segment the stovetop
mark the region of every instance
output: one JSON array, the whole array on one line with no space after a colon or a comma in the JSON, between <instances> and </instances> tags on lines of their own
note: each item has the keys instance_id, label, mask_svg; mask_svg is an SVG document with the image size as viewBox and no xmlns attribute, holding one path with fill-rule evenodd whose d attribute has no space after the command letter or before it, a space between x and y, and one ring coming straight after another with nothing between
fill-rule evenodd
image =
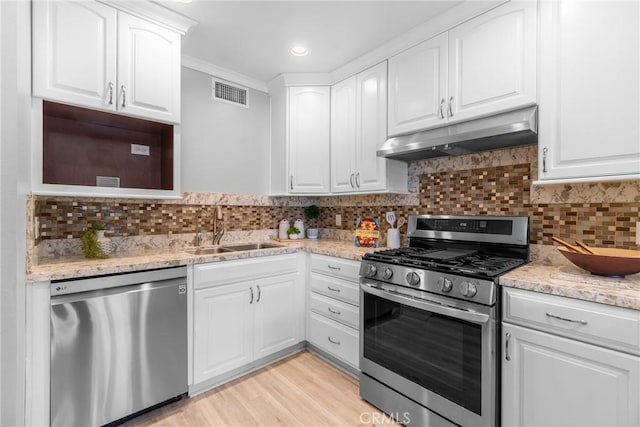
<instances>
[{"instance_id":1,"label":"stovetop","mask_svg":"<svg viewBox=\"0 0 640 427\"><path fill-rule=\"evenodd\" d=\"M454 248L426 248L407 247L403 248L386 250L364 255L365 259L404 266L478 277L494 278L524 263L525 259L497 256L479 251Z\"/></svg>"}]
</instances>

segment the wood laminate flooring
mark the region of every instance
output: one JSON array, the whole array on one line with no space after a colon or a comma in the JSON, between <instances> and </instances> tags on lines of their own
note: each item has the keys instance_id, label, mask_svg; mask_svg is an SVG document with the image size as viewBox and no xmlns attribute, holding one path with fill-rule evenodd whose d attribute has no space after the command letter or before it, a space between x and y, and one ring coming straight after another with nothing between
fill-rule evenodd
<instances>
[{"instance_id":1,"label":"wood laminate flooring","mask_svg":"<svg viewBox=\"0 0 640 427\"><path fill-rule=\"evenodd\" d=\"M359 426L399 426L384 414L359 397L358 381L308 351L304 351L201 395L174 403L139 417L126 423L125 427L206 426Z\"/></svg>"}]
</instances>

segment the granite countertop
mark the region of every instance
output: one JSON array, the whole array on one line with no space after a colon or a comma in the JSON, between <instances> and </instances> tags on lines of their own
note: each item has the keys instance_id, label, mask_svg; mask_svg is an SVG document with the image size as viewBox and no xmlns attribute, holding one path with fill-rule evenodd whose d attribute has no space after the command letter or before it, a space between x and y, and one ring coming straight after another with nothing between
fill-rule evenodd
<instances>
[{"instance_id":1,"label":"granite countertop","mask_svg":"<svg viewBox=\"0 0 640 427\"><path fill-rule=\"evenodd\" d=\"M309 252L359 261L365 253L386 248L363 248L355 247L352 241L324 240L305 240L288 243L280 243L281 247L248 251L240 251L206 255L195 255L185 252L183 248L175 248L163 250L146 250L136 253L124 253L113 256L107 259L95 260L88 260L81 256L53 258L42 260L37 265L33 265L27 275L28 283L122 273L150 269L180 266L203 263L241 259L292 253L302 250ZM234 245L243 242L233 242Z\"/></svg>"},{"instance_id":2,"label":"granite countertop","mask_svg":"<svg viewBox=\"0 0 640 427\"><path fill-rule=\"evenodd\" d=\"M510 287L594 302L610 305L640 310L640 274L629 275L624 278L615 278L593 275L586 271L572 265L548 265L532 262L509 272L500 277L500 285Z\"/></svg>"}]
</instances>

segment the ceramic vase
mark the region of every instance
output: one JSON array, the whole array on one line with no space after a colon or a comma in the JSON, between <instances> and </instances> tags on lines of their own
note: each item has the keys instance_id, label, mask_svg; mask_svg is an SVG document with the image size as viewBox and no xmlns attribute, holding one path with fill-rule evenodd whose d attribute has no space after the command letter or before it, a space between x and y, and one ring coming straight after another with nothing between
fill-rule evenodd
<instances>
[{"instance_id":1,"label":"ceramic vase","mask_svg":"<svg viewBox=\"0 0 640 427\"><path fill-rule=\"evenodd\" d=\"M110 238L105 237L105 230L96 230L96 235L98 243L98 246L104 255L110 255L113 251L113 244Z\"/></svg>"}]
</instances>

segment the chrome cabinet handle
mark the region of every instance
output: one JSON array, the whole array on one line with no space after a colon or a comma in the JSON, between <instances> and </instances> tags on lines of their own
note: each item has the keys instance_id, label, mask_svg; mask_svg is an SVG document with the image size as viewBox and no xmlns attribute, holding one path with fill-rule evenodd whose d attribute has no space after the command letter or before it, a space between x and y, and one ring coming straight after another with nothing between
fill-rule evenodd
<instances>
[{"instance_id":1,"label":"chrome cabinet handle","mask_svg":"<svg viewBox=\"0 0 640 427\"><path fill-rule=\"evenodd\" d=\"M552 314L552 313L547 312L544 314L548 317L568 322L581 324L582 325L587 325L588 323L587 321L583 320L576 320L563 317Z\"/></svg>"},{"instance_id":2,"label":"chrome cabinet handle","mask_svg":"<svg viewBox=\"0 0 640 427\"><path fill-rule=\"evenodd\" d=\"M333 292L335 292L340 293L340 289L338 288L333 288L329 286L327 286L327 289Z\"/></svg>"},{"instance_id":3,"label":"chrome cabinet handle","mask_svg":"<svg viewBox=\"0 0 640 427\"><path fill-rule=\"evenodd\" d=\"M445 118L444 115L443 109L445 104L445 102L444 98L441 99L440 108L440 118L443 119Z\"/></svg>"},{"instance_id":4,"label":"chrome cabinet handle","mask_svg":"<svg viewBox=\"0 0 640 427\"><path fill-rule=\"evenodd\" d=\"M257 297L256 303L260 302L261 296L261 290L259 285L257 285L258 296Z\"/></svg>"},{"instance_id":5,"label":"chrome cabinet handle","mask_svg":"<svg viewBox=\"0 0 640 427\"><path fill-rule=\"evenodd\" d=\"M114 86L112 82L109 82L108 85L109 95L109 99L108 104L111 105L113 104L113 90Z\"/></svg>"},{"instance_id":6,"label":"chrome cabinet handle","mask_svg":"<svg viewBox=\"0 0 640 427\"><path fill-rule=\"evenodd\" d=\"M508 361L512 360L511 359L509 352L509 347L511 335L510 333L506 333L505 353L505 359Z\"/></svg>"},{"instance_id":7,"label":"chrome cabinet handle","mask_svg":"<svg viewBox=\"0 0 640 427\"><path fill-rule=\"evenodd\" d=\"M355 174L353 172L350 177L350 184L353 189L354 187L354 178Z\"/></svg>"},{"instance_id":8,"label":"chrome cabinet handle","mask_svg":"<svg viewBox=\"0 0 640 427\"><path fill-rule=\"evenodd\" d=\"M355 178L357 188L360 188L360 173L358 173L360 172L356 173L356 180Z\"/></svg>"},{"instance_id":9,"label":"chrome cabinet handle","mask_svg":"<svg viewBox=\"0 0 640 427\"><path fill-rule=\"evenodd\" d=\"M452 108L454 98L452 95L449 100L449 117L453 117L453 113Z\"/></svg>"},{"instance_id":10,"label":"chrome cabinet handle","mask_svg":"<svg viewBox=\"0 0 640 427\"><path fill-rule=\"evenodd\" d=\"M339 311L333 310L329 307L327 308L330 313L337 315L341 315L341 312Z\"/></svg>"},{"instance_id":11,"label":"chrome cabinet handle","mask_svg":"<svg viewBox=\"0 0 640 427\"><path fill-rule=\"evenodd\" d=\"M339 341L332 339L329 335L328 338L327 336L328 340L328 341L334 344L339 345L341 344L340 341Z\"/></svg>"},{"instance_id":12,"label":"chrome cabinet handle","mask_svg":"<svg viewBox=\"0 0 640 427\"><path fill-rule=\"evenodd\" d=\"M339 267L335 267L331 265L327 265L328 268L332 270L336 270L339 271L342 269Z\"/></svg>"},{"instance_id":13,"label":"chrome cabinet handle","mask_svg":"<svg viewBox=\"0 0 640 427\"><path fill-rule=\"evenodd\" d=\"M126 105L126 89L124 85L121 86L122 98L122 102L121 106L123 109Z\"/></svg>"},{"instance_id":14,"label":"chrome cabinet handle","mask_svg":"<svg viewBox=\"0 0 640 427\"><path fill-rule=\"evenodd\" d=\"M293 190L293 177L291 174L290 179L290 190Z\"/></svg>"},{"instance_id":15,"label":"chrome cabinet handle","mask_svg":"<svg viewBox=\"0 0 640 427\"><path fill-rule=\"evenodd\" d=\"M253 303L254 295L252 287L250 287L250 293L251 297L250 300L250 304L252 304Z\"/></svg>"},{"instance_id":16,"label":"chrome cabinet handle","mask_svg":"<svg viewBox=\"0 0 640 427\"><path fill-rule=\"evenodd\" d=\"M543 164L543 173L545 173L547 172L547 168L546 164L548 149L549 148L545 147L543 149L543 156L542 160Z\"/></svg>"}]
</instances>

